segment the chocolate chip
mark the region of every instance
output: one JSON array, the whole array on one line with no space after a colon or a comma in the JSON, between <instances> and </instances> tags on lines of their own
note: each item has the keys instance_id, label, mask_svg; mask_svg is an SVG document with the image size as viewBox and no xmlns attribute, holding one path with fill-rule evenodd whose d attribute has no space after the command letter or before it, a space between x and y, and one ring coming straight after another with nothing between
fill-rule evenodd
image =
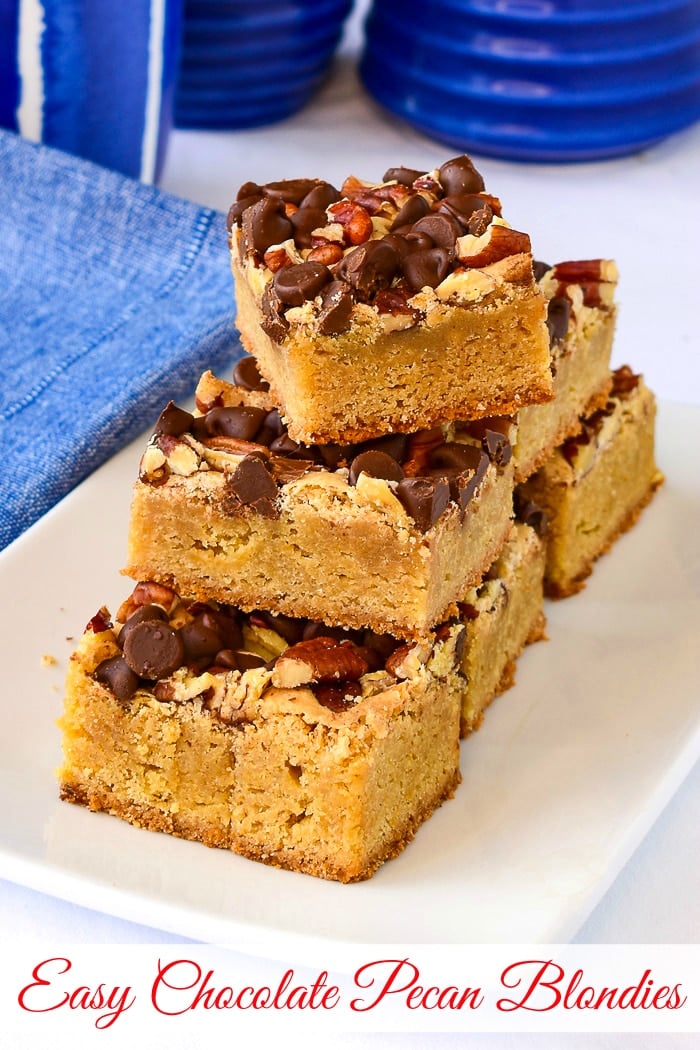
<instances>
[{"instance_id":1,"label":"chocolate chip","mask_svg":"<svg viewBox=\"0 0 700 1050\"><path fill-rule=\"evenodd\" d=\"M570 316L570 302L565 296L557 296L548 301L547 322L547 327L549 331L551 346L564 340L568 332Z\"/></svg>"},{"instance_id":2,"label":"chocolate chip","mask_svg":"<svg viewBox=\"0 0 700 1050\"><path fill-rule=\"evenodd\" d=\"M452 215L435 213L420 219L413 225L413 234L421 233L430 237L435 246L451 250L454 249L456 240L462 233L461 227L457 220Z\"/></svg>"},{"instance_id":3,"label":"chocolate chip","mask_svg":"<svg viewBox=\"0 0 700 1050\"><path fill-rule=\"evenodd\" d=\"M465 231L475 236L481 236L488 227L493 217L493 210L488 203L478 196L469 194L462 194L448 196L442 200L438 208L438 213L446 213L452 215L460 224Z\"/></svg>"},{"instance_id":4,"label":"chocolate chip","mask_svg":"<svg viewBox=\"0 0 700 1050\"><path fill-rule=\"evenodd\" d=\"M214 656L213 667L229 670L238 670L237 654L232 649L222 649Z\"/></svg>"},{"instance_id":5,"label":"chocolate chip","mask_svg":"<svg viewBox=\"0 0 700 1050\"><path fill-rule=\"evenodd\" d=\"M195 440L202 442L206 441L210 435L207 429L206 422L206 416L195 416L190 431Z\"/></svg>"},{"instance_id":6,"label":"chocolate chip","mask_svg":"<svg viewBox=\"0 0 700 1050\"><path fill-rule=\"evenodd\" d=\"M286 306L299 307L306 301L315 297L332 279L331 271L326 266L318 262L306 262L283 267L275 273L273 280L274 289L280 302Z\"/></svg>"},{"instance_id":7,"label":"chocolate chip","mask_svg":"<svg viewBox=\"0 0 700 1050\"><path fill-rule=\"evenodd\" d=\"M208 433L212 436L228 436L248 441L252 441L267 414L265 409L249 406L235 406L231 407L216 407L207 412L205 419Z\"/></svg>"},{"instance_id":8,"label":"chocolate chip","mask_svg":"<svg viewBox=\"0 0 700 1050\"><path fill-rule=\"evenodd\" d=\"M402 227L400 235L405 241L408 253L426 249L434 248L434 243L431 237L427 233L415 232L414 227Z\"/></svg>"},{"instance_id":9,"label":"chocolate chip","mask_svg":"<svg viewBox=\"0 0 700 1050\"><path fill-rule=\"evenodd\" d=\"M269 385L260 374L256 360L253 356L249 355L240 360L236 365L233 372L233 378L234 384L240 388L250 391L269 391Z\"/></svg>"},{"instance_id":10,"label":"chocolate chip","mask_svg":"<svg viewBox=\"0 0 700 1050\"><path fill-rule=\"evenodd\" d=\"M245 211L263 199L263 195L261 194L255 194L239 199L231 205L227 214L226 225L230 233L234 225L240 225Z\"/></svg>"},{"instance_id":11,"label":"chocolate chip","mask_svg":"<svg viewBox=\"0 0 700 1050\"><path fill-rule=\"evenodd\" d=\"M264 290L261 301L262 319L260 323L263 330L272 340L278 343L283 342L289 329L289 324L284 315L284 307L276 293L273 282L269 282Z\"/></svg>"},{"instance_id":12,"label":"chocolate chip","mask_svg":"<svg viewBox=\"0 0 700 1050\"><path fill-rule=\"evenodd\" d=\"M312 690L319 704L336 713L340 713L355 706L354 700L349 698L361 697L363 689L358 681L348 681L343 683L333 684L314 684Z\"/></svg>"},{"instance_id":13,"label":"chocolate chip","mask_svg":"<svg viewBox=\"0 0 700 1050\"><path fill-rule=\"evenodd\" d=\"M205 607L205 611L208 617L215 624L216 629L222 640L222 646L226 648L235 649L239 648L242 643L242 634L240 625L235 615L230 615L221 610L216 610L210 607Z\"/></svg>"},{"instance_id":14,"label":"chocolate chip","mask_svg":"<svg viewBox=\"0 0 700 1050\"><path fill-rule=\"evenodd\" d=\"M396 493L404 508L422 532L427 532L438 519L447 507L450 497L449 483L443 478L423 478L406 478L398 484Z\"/></svg>"},{"instance_id":15,"label":"chocolate chip","mask_svg":"<svg viewBox=\"0 0 700 1050\"><path fill-rule=\"evenodd\" d=\"M266 196L297 205L318 185L318 181L314 179L299 178L295 179L275 181L264 184L262 188Z\"/></svg>"},{"instance_id":16,"label":"chocolate chip","mask_svg":"<svg viewBox=\"0 0 700 1050\"><path fill-rule=\"evenodd\" d=\"M382 451L370 450L361 453L353 459L349 469L349 481L350 485L356 485L359 475L363 472L374 478L400 482L404 477L404 471L394 458Z\"/></svg>"},{"instance_id":17,"label":"chocolate chip","mask_svg":"<svg viewBox=\"0 0 700 1050\"><path fill-rule=\"evenodd\" d=\"M125 643L131 631L140 623L146 620L159 620L167 623L168 617L164 609L157 605L149 604L140 607L126 620L122 627L117 640L119 646L123 649Z\"/></svg>"},{"instance_id":18,"label":"chocolate chip","mask_svg":"<svg viewBox=\"0 0 700 1050\"><path fill-rule=\"evenodd\" d=\"M339 642L350 639L357 644L361 643L362 637L361 633L356 631L348 631L338 627L330 627L322 622L310 620L304 625L302 640L307 641L314 638L324 637Z\"/></svg>"},{"instance_id":19,"label":"chocolate chip","mask_svg":"<svg viewBox=\"0 0 700 1050\"><path fill-rule=\"evenodd\" d=\"M272 244L279 244L291 237L293 233L293 225L286 215L283 199L272 197L266 197L244 211L242 220L243 238L243 245L246 250L254 250L262 255Z\"/></svg>"},{"instance_id":20,"label":"chocolate chip","mask_svg":"<svg viewBox=\"0 0 700 1050\"><path fill-rule=\"evenodd\" d=\"M286 431L285 431L270 443L270 451L292 459L314 460L314 453L310 446L303 444L292 439Z\"/></svg>"},{"instance_id":21,"label":"chocolate chip","mask_svg":"<svg viewBox=\"0 0 700 1050\"><path fill-rule=\"evenodd\" d=\"M446 248L437 248L425 249L409 254L402 262L401 267L402 271L413 291L418 291L427 286L433 288L437 287L445 278L449 270L451 259L451 254Z\"/></svg>"},{"instance_id":22,"label":"chocolate chip","mask_svg":"<svg viewBox=\"0 0 700 1050\"><path fill-rule=\"evenodd\" d=\"M506 466L512 457L512 448L509 440L507 436L495 430L487 429L484 434L481 440L482 446L488 457L491 463L501 466Z\"/></svg>"},{"instance_id":23,"label":"chocolate chip","mask_svg":"<svg viewBox=\"0 0 700 1050\"><path fill-rule=\"evenodd\" d=\"M517 520L533 528L536 533L540 536L546 535L548 524L546 515L543 509L538 505L532 501L525 499L516 491L514 494L514 501L515 515Z\"/></svg>"},{"instance_id":24,"label":"chocolate chip","mask_svg":"<svg viewBox=\"0 0 700 1050\"><path fill-rule=\"evenodd\" d=\"M488 467L488 460L481 449L473 445L457 442L445 442L433 450L430 457L430 465L432 469L437 470L443 468L449 471L470 472L478 472L482 478Z\"/></svg>"},{"instance_id":25,"label":"chocolate chip","mask_svg":"<svg viewBox=\"0 0 700 1050\"><path fill-rule=\"evenodd\" d=\"M439 178L447 196L452 195L477 193L483 191L485 187L484 180L468 156L463 155L449 160L442 165L439 170Z\"/></svg>"},{"instance_id":26,"label":"chocolate chip","mask_svg":"<svg viewBox=\"0 0 700 1050\"><path fill-rule=\"evenodd\" d=\"M349 252L339 264L337 274L351 285L359 301L369 301L378 290L389 287L398 269L399 261L397 253L384 239L368 241Z\"/></svg>"},{"instance_id":27,"label":"chocolate chip","mask_svg":"<svg viewBox=\"0 0 700 1050\"><path fill-rule=\"evenodd\" d=\"M101 662L94 671L94 678L109 689L118 701L123 702L129 701L141 684L140 679L128 665L122 655L117 655Z\"/></svg>"},{"instance_id":28,"label":"chocolate chip","mask_svg":"<svg viewBox=\"0 0 700 1050\"><path fill-rule=\"evenodd\" d=\"M404 186L411 187L416 180L422 177L424 172L400 166L387 169L383 176L383 183L395 181Z\"/></svg>"},{"instance_id":29,"label":"chocolate chip","mask_svg":"<svg viewBox=\"0 0 700 1050\"><path fill-rule=\"evenodd\" d=\"M389 434L382 437L363 442L357 450L356 454L372 450L382 452L391 457L399 463L404 462L408 443L408 435L398 433L396 434Z\"/></svg>"},{"instance_id":30,"label":"chocolate chip","mask_svg":"<svg viewBox=\"0 0 700 1050\"><path fill-rule=\"evenodd\" d=\"M543 276L552 269L551 265L541 261L533 260L533 269L535 280L540 281Z\"/></svg>"},{"instance_id":31,"label":"chocolate chip","mask_svg":"<svg viewBox=\"0 0 700 1050\"><path fill-rule=\"evenodd\" d=\"M347 446L334 443L329 444L314 446L322 463L330 470L334 470L343 463L349 462L352 458L354 454L354 445Z\"/></svg>"},{"instance_id":32,"label":"chocolate chip","mask_svg":"<svg viewBox=\"0 0 700 1050\"><path fill-rule=\"evenodd\" d=\"M313 231L329 224L325 211L320 209L304 206L290 216L294 230L293 237L296 245L301 248L308 248L312 246L312 240L311 235Z\"/></svg>"},{"instance_id":33,"label":"chocolate chip","mask_svg":"<svg viewBox=\"0 0 700 1050\"><path fill-rule=\"evenodd\" d=\"M331 204L341 199L339 191L330 183L323 181L316 184L302 200L299 205L300 209L319 209L323 211Z\"/></svg>"},{"instance_id":34,"label":"chocolate chip","mask_svg":"<svg viewBox=\"0 0 700 1050\"><path fill-rule=\"evenodd\" d=\"M428 214L430 210L428 203L422 195L418 194L409 197L399 210L390 228L392 231L404 225L411 225L419 220Z\"/></svg>"},{"instance_id":35,"label":"chocolate chip","mask_svg":"<svg viewBox=\"0 0 700 1050\"><path fill-rule=\"evenodd\" d=\"M178 632L168 624L158 620L146 620L138 624L129 634L124 645L124 659L134 673L149 680L158 680L169 676L178 668L183 665L185 653L183 642Z\"/></svg>"},{"instance_id":36,"label":"chocolate chip","mask_svg":"<svg viewBox=\"0 0 700 1050\"><path fill-rule=\"evenodd\" d=\"M239 201L254 195L261 197L264 195L264 190L262 186L252 181L248 181L242 184L237 193L236 200Z\"/></svg>"},{"instance_id":37,"label":"chocolate chip","mask_svg":"<svg viewBox=\"0 0 700 1050\"><path fill-rule=\"evenodd\" d=\"M179 436L187 432L191 429L194 418L192 414L180 408L171 400L159 416L154 428L154 434L159 435L163 434L174 436Z\"/></svg>"},{"instance_id":38,"label":"chocolate chip","mask_svg":"<svg viewBox=\"0 0 700 1050\"><path fill-rule=\"evenodd\" d=\"M393 248L400 260L413 249L404 235L393 233L388 233L381 239Z\"/></svg>"},{"instance_id":39,"label":"chocolate chip","mask_svg":"<svg viewBox=\"0 0 700 1050\"><path fill-rule=\"evenodd\" d=\"M206 612L197 616L194 620L180 628L180 634L184 647L185 655L188 662L198 660L204 657L213 657L223 646L223 640L218 631L216 621Z\"/></svg>"},{"instance_id":40,"label":"chocolate chip","mask_svg":"<svg viewBox=\"0 0 700 1050\"><path fill-rule=\"evenodd\" d=\"M267 666L265 659L253 653L243 650L239 650L235 652L235 657L238 667L241 672L252 669L256 669Z\"/></svg>"},{"instance_id":41,"label":"chocolate chip","mask_svg":"<svg viewBox=\"0 0 700 1050\"><path fill-rule=\"evenodd\" d=\"M348 328L351 319L354 301L350 287L345 281L335 280L325 287L321 294L321 307L318 319L318 325L320 333L326 335L333 335L340 334Z\"/></svg>"},{"instance_id":42,"label":"chocolate chip","mask_svg":"<svg viewBox=\"0 0 700 1050\"><path fill-rule=\"evenodd\" d=\"M258 431L255 438L256 443L268 446L269 447L273 441L286 431L282 422L280 414L277 409L273 409L266 415L262 425Z\"/></svg>"},{"instance_id":43,"label":"chocolate chip","mask_svg":"<svg viewBox=\"0 0 700 1050\"><path fill-rule=\"evenodd\" d=\"M277 495L277 485L265 461L260 454L252 453L242 459L235 470L228 478L228 486L243 506L249 506L256 512L267 518L277 517L276 499Z\"/></svg>"}]
</instances>

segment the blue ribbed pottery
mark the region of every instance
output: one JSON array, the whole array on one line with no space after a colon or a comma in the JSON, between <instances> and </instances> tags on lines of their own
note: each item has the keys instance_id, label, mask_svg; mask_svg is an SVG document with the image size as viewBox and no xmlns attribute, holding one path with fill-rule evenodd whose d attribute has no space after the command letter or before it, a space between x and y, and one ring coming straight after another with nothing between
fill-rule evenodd
<instances>
[{"instance_id":1,"label":"blue ribbed pottery","mask_svg":"<svg viewBox=\"0 0 700 1050\"><path fill-rule=\"evenodd\" d=\"M428 135L459 148L495 156L530 161L568 161L591 160L635 152L700 119L700 1L645 0L431 0L430 5L412 0L374 0L368 20L360 74L368 90L382 105Z\"/></svg>"},{"instance_id":2,"label":"blue ribbed pottery","mask_svg":"<svg viewBox=\"0 0 700 1050\"><path fill-rule=\"evenodd\" d=\"M145 181L153 181L161 170L168 133L172 125L173 99L181 30L181 0L133 0L127 5L121 0L45 0L40 4L24 4L19 0L0 0L0 124L34 140L65 150Z\"/></svg>"},{"instance_id":3,"label":"blue ribbed pottery","mask_svg":"<svg viewBox=\"0 0 700 1050\"><path fill-rule=\"evenodd\" d=\"M300 109L320 86L328 70L353 0L303 0L261 3L250 0L186 0L181 62L175 104L175 121L178 126L188 128L231 129L260 126L284 119Z\"/></svg>"}]
</instances>

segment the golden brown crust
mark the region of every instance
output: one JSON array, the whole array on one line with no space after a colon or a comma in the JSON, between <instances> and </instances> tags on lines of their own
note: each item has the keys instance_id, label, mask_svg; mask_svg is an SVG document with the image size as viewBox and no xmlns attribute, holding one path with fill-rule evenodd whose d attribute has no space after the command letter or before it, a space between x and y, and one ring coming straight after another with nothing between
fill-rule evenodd
<instances>
[{"instance_id":1,"label":"golden brown crust","mask_svg":"<svg viewBox=\"0 0 700 1050\"><path fill-rule=\"evenodd\" d=\"M549 578L545 578L544 591L546 597L557 600L569 597L584 589L598 559L610 551L618 539L635 525L645 507L650 503L656 492L663 483L665 479L661 472L657 472L650 485L648 490L640 502L632 508L606 543L575 578L563 585Z\"/></svg>"},{"instance_id":2,"label":"golden brown crust","mask_svg":"<svg viewBox=\"0 0 700 1050\"><path fill-rule=\"evenodd\" d=\"M404 826L397 830L392 840L360 868L338 867L329 862L315 863L307 858L301 861L291 853L271 852L237 840L235 834L225 836L220 828L180 817L176 814L165 814L158 807L115 800L113 793L97 784L60 783L60 799L84 807L94 812L104 812L145 830L160 832L215 848L227 849L250 860L263 863L280 869L294 871L347 884L369 879L385 862L398 856L414 838L420 826L446 801L452 798L462 779L460 771L456 770L451 781L447 783L441 793L407 816Z\"/></svg>"}]
</instances>

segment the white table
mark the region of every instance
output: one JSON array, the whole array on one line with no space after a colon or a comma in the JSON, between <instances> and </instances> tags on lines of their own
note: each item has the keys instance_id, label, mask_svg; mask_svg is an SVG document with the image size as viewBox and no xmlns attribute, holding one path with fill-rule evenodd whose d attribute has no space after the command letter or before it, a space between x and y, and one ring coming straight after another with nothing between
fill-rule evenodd
<instances>
[{"instance_id":1,"label":"white table","mask_svg":"<svg viewBox=\"0 0 700 1050\"><path fill-rule=\"evenodd\" d=\"M700 404L700 351L696 332L698 317L700 206L696 180L700 167L700 125L643 154L611 162L572 166L527 166L476 158L489 188L504 199L510 223L531 233L536 257L549 261L605 256L616 258L621 272L619 295L621 309L613 363L631 362L661 398ZM162 186L169 191L225 211L242 181L312 175L338 183L351 172L371 178L380 176L388 166L401 164L426 170L457 152L421 136L382 113L362 91L355 72L352 34L330 80L312 104L299 115L278 126L240 133L173 133ZM582 942L700 942L700 770L697 766L578 934ZM0 883L0 928L7 937L79 942L130 943L172 942L172 935L111 918L8 883ZM341 1046L430 1046L430 1037L346 1036ZM489 1037L477 1037L474 1046L554 1046L556 1037ZM610 1046L605 1037L569 1036L567 1046ZM692 1046L694 1037L659 1037L665 1046ZM444 1044L464 1046L470 1037L444 1036Z\"/></svg>"}]
</instances>

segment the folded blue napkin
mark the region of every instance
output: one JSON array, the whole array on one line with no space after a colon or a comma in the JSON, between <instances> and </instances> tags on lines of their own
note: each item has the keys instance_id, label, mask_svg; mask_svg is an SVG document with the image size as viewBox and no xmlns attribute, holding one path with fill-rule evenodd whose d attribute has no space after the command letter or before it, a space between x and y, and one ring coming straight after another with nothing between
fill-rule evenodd
<instances>
[{"instance_id":1,"label":"folded blue napkin","mask_svg":"<svg viewBox=\"0 0 700 1050\"><path fill-rule=\"evenodd\" d=\"M0 438L3 458L0 479L0 550L34 522L85 477L155 419L168 400L190 397L202 369L221 370L242 353L233 325L234 310L224 217L218 212L178 199L89 163L0 131Z\"/></svg>"}]
</instances>

